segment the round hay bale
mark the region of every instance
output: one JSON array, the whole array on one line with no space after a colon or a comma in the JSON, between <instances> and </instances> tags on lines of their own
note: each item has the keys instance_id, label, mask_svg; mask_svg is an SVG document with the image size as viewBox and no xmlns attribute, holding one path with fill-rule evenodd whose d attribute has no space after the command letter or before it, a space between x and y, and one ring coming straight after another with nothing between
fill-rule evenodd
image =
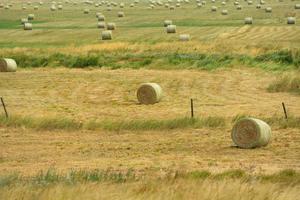
<instances>
[{"instance_id":1,"label":"round hay bale","mask_svg":"<svg viewBox=\"0 0 300 200\"><path fill-rule=\"evenodd\" d=\"M39 2L39 5L43 5L43 2Z\"/></svg>"},{"instance_id":2,"label":"round hay bale","mask_svg":"<svg viewBox=\"0 0 300 200\"><path fill-rule=\"evenodd\" d=\"M106 31L102 31L101 36L102 40L112 40L112 31L108 30L104 30Z\"/></svg>"},{"instance_id":3,"label":"round hay bale","mask_svg":"<svg viewBox=\"0 0 300 200\"><path fill-rule=\"evenodd\" d=\"M266 9L265 7L265 12L270 13L272 12L272 8L271 7L267 7Z\"/></svg>"},{"instance_id":4,"label":"round hay bale","mask_svg":"<svg viewBox=\"0 0 300 200\"><path fill-rule=\"evenodd\" d=\"M22 8L22 10L26 10L27 9L24 5Z\"/></svg>"},{"instance_id":5,"label":"round hay bale","mask_svg":"<svg viewBox=\"0 0 300 200\"><path fill-rule=\"evenodd\" d=\"M182 34L179 36L179 40L182 41L189 41L190 39L190 35L188 34Z\"/></svg>"},{"instance_id":6,"label":"round hay bale","mask_svg":"<svg viewBox=\"0 0 300 200\"><path fill-rule=\"evenodd\" d=\"M107 30L115 30L116 29L116 25L117 24L113 23L109 22L111 23L107 23Z\"/></svg>"},{"instance_id":7,"label":"round hay bale","mask_svg":"<svg viewBox=\"0 0 300 200\"><path fill-rule=\"evenodd\" d=\"M287 24L295 24L296 22L296 18L294 17L288 17L287 20Z\"/></svg>"},{"instance_id":8,"label":"round hay bale","mask_svg":"<svg viewBox=\"0 0 300 200\"><path fill-rule=\"evenodd\" d=\"M176 3L176 7L180 7L182 5L180 3Z\"/></svg>"},{"instance_id":9,"label":"round hay bale","mask_svg":"<svg viewBox=\"0 0 300 200\"><path fill-rule=\"evenodd\" d=\"M174 6L170 6L170 10L175 10L175 7Z\"/></svg>"},{"instance_id":10,"label":"round hay bale","mask_svg":"<svg viewBox=\"0 0 300 200\"><path fill-rule=\"evenodd\" d=\"M166 31L169 35L169 33L176 33L176 25L169 25L166 27Z\"/></svg>"},{"instance_id":11,"label":"round hay bale","mask_svg":"<svg viewBox=\"0 0 300 200\"><path fill-rule=\"evenodd\" d=\"M32 24L30 23L24 23L24 28L23 26L24 30L32 30Z\"/></svg>"},{"instance_id":12,"label":"round hay bale","mask_svg":"<svg viewBox=\"0 0 300 200\"><path fill-rule=\"evenodd\" d=\"M258 9L262 8L261 7L261 4L257 4L256 7Z\"/></svg>"},{"instance_id":13,"label":"round hay bale","mask_svg":"<svg viewBox=\"0 0 300 200\"><path fill-rule=\"evenodd\" d=\"M237 10L242 10L242 6L240 5L238 5L237 8Z\"/></svg>"},{"instance_id":14,"label":"round hay bale","mask_svg":"<svg viewBox=\"0 0 300 200\"><path fill-rule=\"evenodd\" d=\"M98 21L105 21L105 16L104 15L100 15L96 18L98 18Z\"/></svg>"},{"instance_id":15,"label":"round hay bale","mask_svg":"<svg viewBox=\"0 0 300 200\"><path fill-rule=\"evenodd\" d=\"M224 7L226 4L226 2L224 1L221 3Z\"/></svg>"},{"instance_id":16,"label":"round hay bale","mask_svg":"<svg viewBox=\"0 0 300 200\"><path fill-rule=\"evenodd\" d=\"M253 3L253 1L248 1L248 3L247 1L248 5L252 5Z\"/></svg>"},{"instance_id":17,"label":"round hay bale","mask_svg":"<svg viewBox=\"0 0 300 200\"><path fill-rule=\"evenodd\" d=\"M0 8L4 8L4 4L0 3Z\"/></svg>"},{"instance_id":18,"label":"round hay bale","mask_svg":"<svg viewBox=\"0 0 300 200\"><path fill-rule=\"evenodd\" d=\"M21 24L24 25L26 23L28 23L28 19L26 18L22 18L21 20Z\"/></svg>"},{"instance_id":19,"label":"round hay bale","mask_svg":"<svg viewBox=\"0 0 300 200\"><path fill-rule=\"evenodd\" d=\"M222 10L221 14L224 15L228 15L228 10Z\"/></svg>"},{"instance_id":20,"label":"round hay bale","mask_svg":"<svg viewBox=\"0 0 300 200\"><path fill-rule=\"evenodd\" d=\"M246 17L244 21L246 25L247 24L253 24L253 18L251 17Z\"/></svg>"},{"instance_id":21,"label":"round hay bale","mask_svg":"<svg viewBox=\"0 0 300 200\"><path fill-rule=\"evenodd\" d=\"M216 12L217 11L217 7L216 6L212 6L211 9L212 12Z\"/></svg>"},{"instance_id":22,"label":"round hay bale","mask_svg":"<svg viewBox=\"0 0 300 200\"><path fill-rule=\"evenodd\" d=\"M236 1L235 0L234 5L238 6L236 5L239 5L239 3L240 2Z\"/></svg>"},{"instance_id":23,"label":"round hay bale","mask_svg":"<svg viewBox=\"0 0 300 200\"><path fill-rule=\"evenodd\" d=\"M295 7L295 9L300 9L300 4L296 4Z\"/></svg>"},{"instance_id":24,"label":"round hay bale","mask_svg":"<svg viewBox=\"0 0 300 200\"><path fill-rule=\"evenodd\" d=\"M28 16L28 20L34 20L35 16L34 14L29 14Z\"/></svg>"},{"instance_id":25,"label":"round hay bale","mask_svg":"<svg viewBox=\"0 0 300 200\"><path fill-rule=\"evenodd\" d=\"M58 7L58 10L62 10L63 8L63 6L62 5L58 5L57 9Z\"/></svg>"},{"instance_id":26,"label":"round hay bale","mask_svg":"<svg viewBox=\"0 0 300 200\"><path fill-rule=\"evenodd\" d=\"M118 11L118 17L120 18L125 16L124 12L120 11L119 13Z\"/></svg>"},{"instance_id":27,"label":"round hay bale","mask_svg":"<svg viewBox=\"0 0 300 200\"><path fill-rule=\"evenodd\" d=\"M112 11L112 7L108 6L106 10L108 11Z\"/></svg>"},{"instance_id":28,"label":"round hay bale","mask_svg":"<svg viewBox=\"0 0 300 200\"><path fill-rule=\"evenodd\" d=\"M260 0L260 4L263 5L265 4L265 1L264 0Z\"/></svg>"},{"instance_id":29,"label":"round hay bale","mask_svg":"<svg viewBox=\"0 0 300 200\"><path fill-rule=\"evenodd\" d=\"M202 1L202 5L206 5L206 1Z\"/></svg>"},{"instance_id":30,"label":"round hay bale","mask_svg":"<svg viewBox=\"0 0 300 200\"><path fill-rule=\"evenodd\" d=\"M87 8L85 9L84 10L84 14L89 14L90 10Z\"/></svg>"},{"instance_id":31,"label":"round hay bale","mask_svg":"<svg viewBox=\"0 0 300 200\"><path fill-rule=\"evenodd\" d=\"M246 149L259 147L266 146L269 142L271 138L271 129L269 125L263 121L258 119L252 118L243 118L234 124L231 135L231 137L233 141L238 147L242 148L246 148Z\"/></svg>"},{"instance_id":32,"label":"round hay bale","mask_svg":"<svg viewBox=\"0 0 300 200\"><path fill-rule=\"evenodd\" d=\"M50 8L51 11L56 11L56 6L54 5L53 4Z\"/></svg>"},{"instance_id":33,"label":"round hay bale","mask_svg":"<svg viewBox=\"0 0 300 200\"><path fill-rule=\"evenodd\" d=\"M165 20L164 23L164 27L168 27L166 26L171 25L173 24L172 21L172 20Z\"/></svg>"},{"instance_id":34,"label":"round hay bale","mask_svg":"<svg viewBox=\"0 0 300 200\"><path fill-rule=\"evenodd\" d=\"M152 104L158 103L161 100L162 96L162 90L160 86L156 83L145 83L140 85L137 91L137 98L139 102L139 103L147 105Z\"/></svg>"},{"instance_id":35,"label":"round hay bale","mask_svg":"<svg viewBox=\"0 0 300 200\"><path fill-rule=\"evenodd\" d=\"M202 4L201 3L197 3L197 7L200 8L202 7Z\"/></svg>"},{"instance_id":36,"label":"round hay bale","mask_svg":"<svg viewBox=\"0 0 300 200\"><path fill-rule=\"evenodd\" d=\"M39 7L38 6L34 6L34 10L38 10Z\"/></svg>"},{"instance_id":37,"label":"round hay bale","mask_svg":"<svg viewBox=\"0 0 300 200\"><path fill-rule=\"evenodd\" d=\"M98 22L97 27L101 29L105 29L106 25L105 22Z\"/></svg>"},{"instance_id":38,"label":"round hay bale","mask_svg":"<svg viewBox=\"0 0 300 200\"><path fill-rule=\"evenodd\" d=\"M15 60L8 58L3 58L1 59L0 60L0 72L16 72L17 68L17 64L16 64Z\"/></svg>"}]
</instances>

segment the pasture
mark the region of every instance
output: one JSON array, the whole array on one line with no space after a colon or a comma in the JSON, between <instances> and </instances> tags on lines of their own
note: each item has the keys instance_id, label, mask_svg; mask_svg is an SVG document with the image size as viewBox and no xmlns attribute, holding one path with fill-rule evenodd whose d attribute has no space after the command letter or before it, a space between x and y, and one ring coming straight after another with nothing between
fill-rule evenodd
<instances>
[{"instance_id":1,"label":"pasture","mask_svg":"<svg viewBox=\"0 0 300 200\"><path fill-rule=\"evenodd\" d=\"M7 118L0 103L0 199L210 199L214 200L241 199L298 199L300 194L300 28L299 24L300 9L295 9L295 4L300 4L299 0L273 0L248 2L240 0L241 10L231 0L225 1L188 1L118 1L113 2L103 1L69 1L59 2L45 1L41 4L37 1L26 2L15 0L0 2L0 58L13 58L19 67L16 72L0 73L0 95L4 100L9 115ZM253 149L238 148L231 139L231 131L234 124L243 117L253 117L261 119L268 123L272 129L272 140L267 146ZM143 105L138 102L136 93L140 83L158 83L164 92L160 102L152 105ZM97 12L105 15L105 22L113 22L116 26L111 40L101 40L101 33L104 29L98 28ZM34 14L31 30L24 30L20 20L30 14ZM167 34L164 20L171 20L176 26L176 33ZM191 118L190 98L194 100L194 118ZM190 35L190 41L180 41L180 34ZM245 25L245 17L253 17L253 24ZM283 115L282 102L286 104L288 119ZM288 16L296 19L296 24L287 24ZM273 8L271 13L265 11L266 6ZM124 12L124 17L117 17L120 11ZM212 6L218 7L216 12L211 11ZM58 10L50 11L52 5ZM202 8L196 5L203 2ZM262 2L261 9L256 7ZM226 9L227 15L221 13ZM122 2L126 5L120 8ZM88 8L88 14L83 13Z\"/></svg>"}]
</instances>

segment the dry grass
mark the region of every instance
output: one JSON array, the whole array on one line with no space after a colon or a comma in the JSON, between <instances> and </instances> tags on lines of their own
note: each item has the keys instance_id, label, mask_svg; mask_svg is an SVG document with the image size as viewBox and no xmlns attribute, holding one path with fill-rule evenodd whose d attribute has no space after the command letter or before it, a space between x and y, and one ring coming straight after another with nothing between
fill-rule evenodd
<instances>
[{"instance_id":1,"label":"dry grass","mask_svg":"<svg viewBox=\"0 0 300 200\"><path fill-rule=\"evenodd\" d=\"M20 185L13 187L8 187L0 189L2 199L21 199L25 200L36 199L34 198L49 200L53 199L58 200L95 199L192 199L215 200L230 200L235 199L250 200L254 199L259 200L276 200L297 199L300 194L299 185L284 185L276 183L264 183L254 180L250 182L244 182L243 180L235 179L228 179L217 181L209 179L204 180L182 179L173 181L144 181L119 184L105 183L85 183L70 185L61 184L45 187L35 187L27 185Z\"/></svg>"}]
</instances>

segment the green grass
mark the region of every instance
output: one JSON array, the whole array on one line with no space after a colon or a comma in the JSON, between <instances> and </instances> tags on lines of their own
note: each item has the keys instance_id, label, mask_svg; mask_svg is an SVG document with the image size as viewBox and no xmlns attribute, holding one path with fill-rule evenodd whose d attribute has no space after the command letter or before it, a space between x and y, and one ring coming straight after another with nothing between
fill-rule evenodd
<instances>
[{"instance_id":1,"label":"green grass","mask_svg":"<svg viewBox=\"0 0 300 200\"><path fill-rule=\"evenodd\" d=\"M299 62L300 58L300 53L297 51L292 51L284 50L276 52L272 54L261 55L256 57L246 56L248 55L226 54L190 53L157 53L153 52L133 53L123 51L113 52L108 52L92 51L82 55L57 53L49 54L41 50L41 52L37 53L15 53L11 54L0 53L0 57L9 57L15 59L20 68L53 67L57 67L62 66L71 68L100 67L105 66L112 69L127 68L137 69L142 68L167 69L189 69L212 70L220 68L225 68L239 66L255 67L267 70L276 71L295 70L300 68ZM299 87L292 84L295 82L291 83L294 87ZM299 81L298 79L294 81Z\"/></svg>"},{"instance_id":2,"label":"green grass","mask_svg":"<svg viewBox=\"0 0 300 200\"><path fill-rule=\"evenodd\" d=\"M51 185L62 184L72 185L80 183L84 183L93 182L98 183L102 182L121 183L130 182L139 180L139 176L144 175L131 169L125 170L124 171L104 170L95 169L93 170L71 170L65 173L61 173L54 169L55 168L51 168L46 171L40 171L37 175L26 177L19 175L16 173L5 175L0 176L0 187L11 187L15 185L24 185L39 186L43 187ZM251 175L242 170L230 170L219 173L212 173L206 170L198 171L185 172L181 171L168 171L166 176L163 179L167 181L178 179L185 179L202 180L207 179L214 180L237 179L241 179L245 182L254 180L263 182L280 183L299 185L300 183L300 173L292 169L286 169L270 175L259 174L257 175Z\"/></svg>"},{"instance_id":3,"label":"green grass","mask_svg":"<svg viewBox=\"0 0 300 200\"><path fill-rule=\"evenodd\" d=\"M106 130L110 131L129 130L137 130L141 131L152 130L182 129L187 128L201 128L205 127L212 128L224 127L226 124L224 118L217 117L197 118L192 119L188 118L180 118L165 120L144 120L122 121L104 121L98 122L94 120L89 121L81 123L70 119L64 118L43 118L35 119L30 117L12 116L8 118L0 114L0 126L13 127L19 127L30 128L40 130L53 130L57 129L66 130L75 130L79 129L88 130Z\"/></svg>"}]
</instances>

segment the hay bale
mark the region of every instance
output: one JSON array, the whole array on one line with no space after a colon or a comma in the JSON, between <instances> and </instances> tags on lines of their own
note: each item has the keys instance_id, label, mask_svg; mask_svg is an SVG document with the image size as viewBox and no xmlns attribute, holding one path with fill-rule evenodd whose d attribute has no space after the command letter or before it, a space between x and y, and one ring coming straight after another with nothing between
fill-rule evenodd
<instances>
[{"instance_id":1,"label":"hay bale","mask_svg":"<svg viewBox=\"0 0 300 200\"><path fill-rule=\"evenodd\" d=\"M251 17L246 17L244 21L246 25L247 24L253 24L253 18Z\"/></svg>"},{"instance_id":2,"label":"hay bale","mask_svg":"<svg viewBox=\"0 0 300 200\"><path fill-rule=\"evenodd\" d=\"M169 25L166 27L166 31L169 35L169 33L176 33L176 25Z\"/></svg>"},{"instance_id":3,"label":"hay bale","mask_svg":"<svg viewBox=\"0 0 300 200\"><path fill-rule=\"evenodd\" d=\"M188 34L182 34L179 36L179 40L182 41L189 41L190 39L190 35Z\"/></svg>"},{"instance_id":4,"label":"hay bale","mask_svg":"<svg viewBox=\"0 0 300 200\"><path fill-rule=\"evenodd\" d=\"M206 5L206 1L202 1L202 5Z\"/></svg>"},{"instance_id":5,"label":"hay bale","mask_svg":"<svg viewBox=\"0 0 300 200\"><path fill-rule=\"evenodd\" d=\"M260 4L263 5L265 4L265 1L264 0L260 0Z\"/></svg>"},{"instance_id":6,"label":"hay bale","mask_svg":"<svg viewBox=\"0 0 300 200\"><path fill-rule=\"evenodd\" d=\"M107 30L115 30L116 28L116 24L111 22L109 23L107 23Z\"/></svg>"},{"instance_id":7,"label":"hay bale","mask_svg":"<svg viewBox=\"0 0 300 200\"><path fill-rule=\"evenodd\" d=\"M242 6L240 5L238 5L237 8L237 10L242 10Z\"/></svg>"},{"instance_id":8,"label":"hay bale","mask_svg":"<svg viewBox=\"0 0 300 200\"><path fill-rule=\"evenodd\" d=\"M112 31L108 30L104 31L102 31L101 36L102 40L112 40Z\"/></svg>"},{"instance_id":9,"label":"hay bale","mask_svg":"<svg viewBox=\"0 0 300 200\"><path fill-rule=\"evenodd\" d=\"M22 18L21 20L21 24L24 25L26 23L28 23L28 19L26 18Z\"/></svg>"},{"instance_id":10,"label":"hay bale","mask_svg":"<svg viewBox=\"0 0 300 200\"><path fill-rule=\"evenodd\" d=\"M90 10L87 8L85 9L84 10L84 14L89 14Z\"/></svg>"},{"instance_id":11,"label":"hay bale","mask_svg":"<svg viewBox=\"0 0 300 200\"><path fill-rule=\"evenodd\" d=\"M168 27L166 26L171 25L173 24L172 21L172 20L165 20L164 23L164 27Z\"/></svg>"},{"instance_id":12,"label":"hay bale","mask_svg":"<svg viewBox=\"0 0 300 200\"><path fill-rule=\"evenodd\" d=\"M267 7L266 9L265 7L265 12L270 13L272 12L272 8L271 7Z\"/></svg>"},{"instance_id":13,"label":"hay bale","mask_svg":"<svg viewBox=\"0 0 300 200\"><path fill-rule=\"evenodd\" d=\"M57 9L58 7L58 10L62 10L63 8L63 6L62 5L58 5Z\"/></svg>"},{"instance_id":14,"label":"hay bale","mask_svg":"<svg viewBox=\"0 0 300 200\"><path fill-rule=\"evenodd\" d=\"M108 6L106 10L108 11L112 11L112 7Z\"/></svg>"},{"instance_id":15,"label":"hay bale","mask_svg":"<svg viewBox=\"0 0 300 200\"><path fill-rule=\"evenodd\" d=\"M224 7L226 4L226 2L224 1L221 3Z\"/></svg>"},{"instance_id":16,"label":"hay bale","mask_svg":"<svg viewBox=\"0 0 300 200\"><path fill-rule=\"evenodd\" d=\"M105 16L104 15L100 15L96 18L98 18L98 21L105 21Z\"/></svg>"},{"instance_id":17,"label":"hay bale","mask_svg":"<svg viewBox=\"0 0 300 200\"><path fill-rule=\"evenodd\" d=\"M211 9L212 12L216 12L217 11L217 7L216 6L212 6Z\"/></svg>"},{"instance_id":18,"label":"hay bale","mask_svg":"<svg viewBox=\"0 0 300 200\"><path fill-rule=\"evenodd\" d=\"M22 8L22 10L26 10L27 9L24 5Z\"/></svg>"},{"instance_id":19,"label":"hay bale","mask_svg":"<svg viewBox=\"0 0 300 200\"><path fill-rule=\"evenodd\" d=\"M28 20L34 20L35 16L34 14L29 14L28 16Z\"/></svg>"},{"instance_id":20,"label":"hay bale","mask_svg":"<svg viewBox=\"0 0 300 200\"><path fill-rule=\"evenodd\" d=\"M253 1L248 1L248 3L247 1L248 5L252 5L253 3Z\"/></svg>"},{"instance_id":21,"label":"hay bale","mask_svg":"<svg viewBox=\"0 0 300 200\"><path fill-rule=\"evenodd\" d=\"M295 9L300 9L300 4L296 4L295 7Z\"/></svg>"},{"instance_id":22,"label":"hay bale","mask_svg":"<svg viewBox=\"0 0 300 200\"><path fill-rule=\"evenodd\" d=\"M234 3L235 6L239 5L239 3L240 2L236 1Z\"/></svg>"},{"instance_id":23,"label":"hay bale","mask_svg":"<svg viewBox=\"0 0 300 200\"><path fill-rule=\"evenodd\" d=\"M228 10L222 10L221 14L224 15L228 15Z\"/></svg>"},{"instance_id":24,"label":"hay bale","mask_svg":"<svg viewBox=\"0 0 300 200\"><path fill-rule=\"evenodd\" d=\"M16 64L15 60L8 58L1 58L0 61L0 72L16 72L17 68L17 64Z\"/></svg>"},{"instance_id":25,"label":"hay bale","mask_svg":"<svg viewBox=\"0 0 300 200\"><path fill-rule=\"evenodd\" d=\"M261 7L261 4L257 4L256 7L258 9L262 8Z\"/></svg>"},{"instance_id":26,"label":"hay bale","mask_svg":"<svg viewBox=\"0 0 300 200\"><path fill-rule=\"evenodd\" d=\"M117 16L120 18L125 16L124 12L120 11L121 12L118 12Z\"/></svg>"},{"instance_id":27,"label":"hay bale","mask_svg":"<svg viewBox=\"0 0 300 200\"><path fill-rule=\"evenodd\" d=\"M38 6L34 6L34 10L38 10L39 7Z\"/></svg>"},{"instance_id":28,"label":"hay bale","mask_svg":"<svg viewBox=\"0 0 300 200\"><path fill-rule=\"evenodd\" d=\"M106 28L106 26L105 22L98 22L97 27L97 28L104 29Z\"/></svg>"},{"instance_id":29,"label":"hay bale","mask_svg":"<svg viewBox=\"0 0 300 200\"><path fill-rule=\"evenodd\" d=\"M201 3L197 3L197 7L200 8L202 7L202 4Z\"/></svg>"},{"instance_id":30,"label":"hay bale","mask_svg":"<svg viewBox=\"0 0 300 200\"><path fill-rule=\"evenodd\" d=\"M235 123L232 130L231 137L233 141L238 147L242 148L246 148L246 149L259 147L266 146L269 142L271 138L271 129L269 125L263 121L258 119L252 118L244 118Z\"/></svg>"},{"instance_id":31,"label":"hay bale","mask_svg":"<svg viewBox=\"0 0 300 200\"><path fill-rule=\"evenodd\" d=\"M56 11L56 6L54 5L53 4L50 8L51 11Z\"/></svg>"},{"instance_id":32,"label":"hay bale","mask_svg":"<svg viewBox=\"0 0 300 200\"><path fill-rule=\"evenodd\" d=\"M295 24L296 22L296 18L294 17L288 17L287 20L287 24Z\"/></svg>"},{"instance_id":33,"label":"hay bale","mask_svg":"<svg viewBox=\"0 0 300 200\"><path fill-rule=\"evenodd\" d=\"M182 5L180 3L176 3L176 7L180 7Z\"/></svg>"},{"instance_id":34,"label":"hay bale","mask_svg":"<svg viewBox=\"0 0 300 200\"><path fill-rule=\"evenodd\" d=\"M170 10L175 10L175 7L174 6L170 6Z\"/></svg>"},{"instance_id":35,"label":"hay bale","mask_svg":"<svg viewBox=\"0 0 300 200\"><path fill-rule=\"evenodd\" d=\"M26 30L32 30L32 24L30 23L24 23L23 27L25 31Z\"/></svg>"},{"instance_id":36,"label":"hay bale","mask_svg":"<svg viewBox=\"0 0 300 200\"><path fill-rule=\"evenodd\" d=\"M152 104L158 103L161 100L162 96L162 90L160 86L156 83L145 83L140 85L137 91L137 98L139 102L139 103L147 105Z\"/></svg>"}]
</instances>

